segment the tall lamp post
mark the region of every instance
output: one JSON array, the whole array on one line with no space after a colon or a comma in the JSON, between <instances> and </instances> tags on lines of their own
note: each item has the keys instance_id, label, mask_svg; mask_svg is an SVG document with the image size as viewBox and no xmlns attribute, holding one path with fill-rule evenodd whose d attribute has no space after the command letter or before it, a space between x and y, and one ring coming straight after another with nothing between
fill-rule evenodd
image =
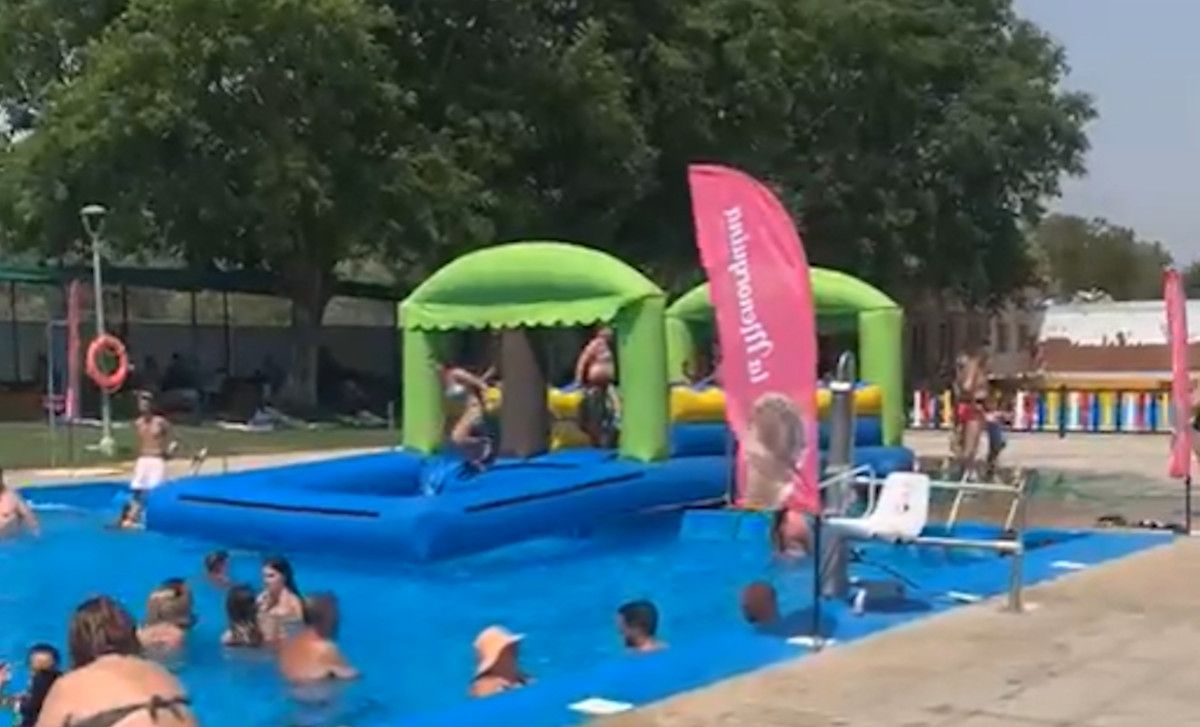
<instances>
[{"instance_id":1,"label":"tall lamp post","mask_svg":"<svg viewBox=\"0 0 1200 727\"><path fill-rule=\"evenodd\" d=\"M80 217L84 228L90 238L93 263L96 332L99 337L107 332L105 324L102 280L101 237L107 210L104 206L97 204L90 204L80 209ZM112 435L111 406L110 393L102 388L101 393L102 397L101 402L102 436L98 446L101 453L110 457L115 454L115 441Z\"/></svg>"}]
</instances>

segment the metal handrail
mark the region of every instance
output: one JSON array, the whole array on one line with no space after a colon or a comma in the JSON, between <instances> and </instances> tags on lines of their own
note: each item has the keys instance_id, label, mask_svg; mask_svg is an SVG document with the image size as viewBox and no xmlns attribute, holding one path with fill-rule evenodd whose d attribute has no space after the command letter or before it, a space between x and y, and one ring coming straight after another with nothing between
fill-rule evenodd
<instances>
[{"instance_id":1,"label":"metal handrail","mask_svg":"<svg viewBox=\"0 0 1200 727\"><path fill-rule=\"evenodd\" d=\"M877 480L874 468L867 463L833 473L818 483L817 489L819 493L833 485L845 482L857 484L865 478L869 483ZM868 487L868 511L874 507L874 487ZM840 503L836 511L840 514L844 514L845 503Z\"/></svg>"},{"instance_id":2,"label":"metal handrail","mask_svg":"<svg viewBox=\"0 0 1200 727\"><path fill-rule=\"evenodd\" d=\"M922 537L900 542L918 546L991 550L1012 555L1006 608L1013 612L1021 612L1023 608L1023 581L1025 546L1028 512L1028 485L1037 475L1036 469L1021 471L1020 479L1015 485L1004 485L996 483L978 483L939 481L930 480L931 488L964 492L994 492L1014 495L1014 501L1005 529L1012 532L1012 538L989 540L975 540L938 536ZM872 479L868 487L868 492L873 493L878 480ZM846 476L847 473L838 473L833 479Z\"/></svg>"}]
</instances>

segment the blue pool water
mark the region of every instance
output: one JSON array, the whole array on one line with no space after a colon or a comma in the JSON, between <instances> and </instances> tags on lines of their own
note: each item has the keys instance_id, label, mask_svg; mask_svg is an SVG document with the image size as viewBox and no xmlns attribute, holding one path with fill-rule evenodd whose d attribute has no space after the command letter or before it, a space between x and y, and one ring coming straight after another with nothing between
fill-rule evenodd
<instances>
[{"instance_id":1,"label":"blue pool water","mask_svg":"<svg viewBox=\"0 0 1200 727\"><path fill-rule=\"evenodd\" d=\"M560 724L571 721L565 700L593 695L639 702L800 652L780 641L750 634L741 623L736 600L741 586L759 577L775 583L785 612L810 607L811 570L771 565L758 519L706 512L685 521L678 514L645 518L584 537L541 540L446 563L413 567L391 566L377 558L352 563L302 555L293 559L301 591L333 590L342 601L342 647L365 676L345 695L345 708L358 712L330 724L473 723L470 711L494 708L486 703L462 704L472 668L471 640L482 627L496 622L529 636L522 648L523 665L543 683L525 694L493 700L495 708L521 710L521 724ZM271 662L223 653L216 642L224 624L221 597L199 579L201 558L212 546L148 533L118 533L102 528L111 513L85 507L108 505L111 490L37 492L35 500L83 505L66 509L42 509L44 536L0 544L0 658L19 663L26 646L41 639L63 645L67 620L73 607L91 594L106 593L118 597L139 617L148 591L165 577L184 576L193 581L200 619L185 659L174 667L190 690L202 723L269 727L287 723L289 712ZM904 577L912 593L912 609L858 619L832 605L829 628L842 640L952 605L942 594L950 588L994 595L1003 589L1008 567L994 554L868 546L854 572L868 578ZM652 598L662 613L661 636L673 646L661 656L624 657L615 631L614 611L624 600ZM1040 533L1041 548L1027 560L1031 580L1053 575L1050 557L1100 560L1163 540L1094 541L1096 534ZM260 553L233 553L234 578L257 584ZM721 664L700 664L688 654L711 650L724 642Z\"/></svg>"}]
</instances>

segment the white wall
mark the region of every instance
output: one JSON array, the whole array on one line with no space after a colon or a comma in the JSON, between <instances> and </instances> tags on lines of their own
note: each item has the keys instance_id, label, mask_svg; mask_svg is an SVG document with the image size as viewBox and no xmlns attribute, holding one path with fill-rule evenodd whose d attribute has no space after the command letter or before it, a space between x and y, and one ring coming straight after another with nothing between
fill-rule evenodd
<instances>
[{"instance_id":1,"label":"white wall","mask_svg":"<svg viewBox=\"0 0 1200 727\"><path fill-rule=\"evenodd\" d=\"M1165 308L1162 300L1117 302L1054 304L1047 307L1039 335L1039 342L1056 339L1064 339L1076 345L1091 346L1138 345L1165 345L1167 341ZM1200 342L1200 301L1188 301L1189 342Z\"/></svg>"}]
</instances>

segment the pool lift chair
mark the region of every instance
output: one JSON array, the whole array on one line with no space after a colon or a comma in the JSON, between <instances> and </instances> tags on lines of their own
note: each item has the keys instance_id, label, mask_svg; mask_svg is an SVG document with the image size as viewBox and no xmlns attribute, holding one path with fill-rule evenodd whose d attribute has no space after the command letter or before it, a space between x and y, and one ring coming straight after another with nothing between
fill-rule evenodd
<instances>
[{"instance_id":1,"label":"pool lift chair","mask_svg":"<svg viewBox=\"0 0 1200 727\"><path fill-rule=\"evenodd\" d=\"M880 540L896 543L918 543L928 519L931 483L928 475L911 472L893 472L886 477L873 507L860 517L829 517L824 521L831 531L848 538L862 540Z\"/></svg>"}]
</instances>

